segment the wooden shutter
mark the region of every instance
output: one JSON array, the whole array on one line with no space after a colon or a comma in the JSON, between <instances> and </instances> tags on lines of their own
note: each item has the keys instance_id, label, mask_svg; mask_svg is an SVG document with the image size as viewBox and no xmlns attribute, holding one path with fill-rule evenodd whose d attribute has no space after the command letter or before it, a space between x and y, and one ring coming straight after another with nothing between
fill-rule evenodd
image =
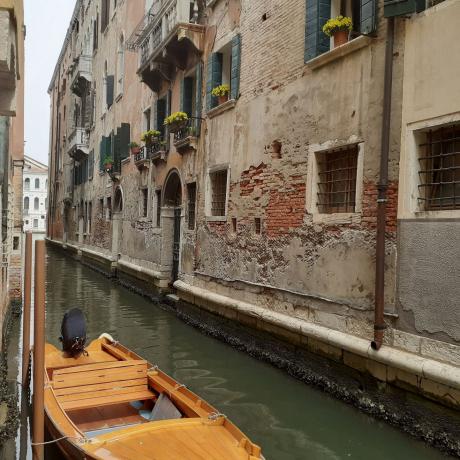
<instances>
[{"instance_id":1,"label":"wooden shutter","mask_svg":"<svg viewBox=\"0 0 460 460\"><path fill-rule=\"evenodd\" d=\"M128 158L130 153L129 142L130 144L130 124L128 123L122 123L120 129L120 158L123 159Z\"/></svg>"},{"instance_id":2,"label":"wooden shutter","mask_svg":"<svg viewBox=\"0 0 460 460\"><path fill-rule=\"evenodd\" d=\"M168 90L166 97L166 116L167 116L171 115L172 105L172 91ZM169 151L170 147L170 135L168 126L165 126L165 136L166 146L166 150Z\"/></svg>"},{"instance_id":3,"label":"wooden shutter","mask_svg":"<svg viewBox=\"0 0 460 460\"><path fill-rule=\"evenodd\" d=\"M99 29L98 25L99 21L99 14L97 14L96 18L93 22L93 51L96 51L98 47L98 37Z\"/></svg>"},{"instance_id":4,"label":"wooden shutter","mask_svg":"<svg viewBox=\"0 0 460 460\"><path fill-rule=\"evenodd\" d=\"M114 172L121 172L121 140L120 129L119 127L115 133L112 132L113 152L113 161L114 159L113 168Z\"/></svg>"},{"instance_id":5,"label":"wooden shutter","mask_svg":"<svg viewBox=\"0 0 460 460\"><path fill-rule=\"evenodd\" d=\"M195 99L195 106L196 128L196 136L198 137L200 136L201 128L202 106L202 89L203 67L203 63L200 61L196 68L195 75L196 83L195 92L196 90Z\"/></svg>"},{"instance_id":6,"label":"wooden shutter","mask_svg":"<svg viewBox=\"0 0 460 460\"><path fill-rule=\"evenodd\" d=\"M102 0L101 5L101 33L104 32L107 26L107 14L108 4L107 0Z\"/></svg>"},{"instance_id":7,"label":"wooden shutter","mask_svg":"<svg viewBox=\"0 0 460 460\"><path fill-rule=\"evenodd\" d=\"M306 0L306 22L305 45L305 62L306 62L325 52L329 51L330 47L330 39L322 30L323 25L330 19L331 11L331 0Z\"/></svg>"},{"instance_id":8,"label":"wooden shutter","mask_svg":"<svg viewBox=\"0 0 460 460\"><path fill-rule=\"evenodd\" d=\"M367 35L375 33L377 28L377 0L360 0L360 15L361 21L360 26L360 30L362 34Z\"/></svg>"},{"instance_id":9,"label":"wooden shutter","mask_svg":"<svg viewBox=\"0 0 460 460\"><path fill-rule=\"evenodd\" d=\"M104 161L105 157L107 154L106 150L107 146L107 138L104 136L103 136L100 143L99 160L99 167L100 171L103 171L104 169Z\"/></svg>"},{"instance_id":10,"label":"wooden shutter","mask_svg":"<svg viewBox=\"0 0 460 460\"><path fill-rule=\"evenodd\" d=\"M155 129L161 132L162 136L164 136L165 132L165 128L164 121L166 117L167 107L166 101L165 97L157 100L156 107L156 120Z\"/></svg>"},{"instance_id":11,"label":"wooden shutter","mask_svg":"<svg viewBox=\"0 0 460 460\"><path fill-rule=\"evenodd\" d=\"M107 107L111 107L113 103L114 97L114 75L108 75L106 78L106 97Z\"/></svg>"},{"instance_id":12,"label":"wooden shutter","mask_svg":"<svg viewBox=\"0 0 460 460\"><path fill-rule=\"evenodd\" d=\"M231 99L238 99L239 95L240 81L240 74L241 52L241 36L242 35L238 34L233 37L232 42L232 48L231 71Z\"/></svg>"},{"instance_id":13,"label":"wooden shutter","mask_svg":"<svg viewBox=\"0 0 460 460\"><path fill-rule=\"evenodd\" d=\"M426 0L384 0L384 17L390 17L403 16L418 12L424 11L426 4Z\"/></svg>"},{"instance_id":14,"label":"wooden shutter","mask_svg":"<svg viewBox=\"0 0 460 460\"><path fill-rule=\"evenodd\" d=\"M186 112L189 117L193 117L193 78L186 77L181 80L181 111Z\"/></svg>"},{"instance_id":15,"label":"wooden shutter","mask_svg":"<svg viewBox=\"0 0 460 460\"><path fill-rule=\"evenodd\" d=\"M208 59L207 76L207 110L211 110L213 108L217 105L217 98L212 95L212 90L217 86L222 84L222 69L223 55L220 53L212 53Z\"/></svg>"}]
</instances>

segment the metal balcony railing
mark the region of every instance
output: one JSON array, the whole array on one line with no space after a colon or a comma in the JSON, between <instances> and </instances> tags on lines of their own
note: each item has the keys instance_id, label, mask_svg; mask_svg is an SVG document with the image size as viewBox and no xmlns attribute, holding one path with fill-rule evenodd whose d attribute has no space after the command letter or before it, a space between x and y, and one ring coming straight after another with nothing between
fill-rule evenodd
<instances>
[{"instance_id":1,"label":"metal balcony railing","mask_svg":"<svg viewBox=\"0 0 460 460\"><path fill-rule=\"evenodd\" d=\"M148 14L142 21L143 29L133 38L129 40L134 42L127 45L131 49L140 48L140 67L142 67L149 59L162 45L176 25L180 23L195 23L197 19L198 6L196 1L186 0L155 0ZM139 25L137 29L141 29Z\"/></svg>"},{"instance_id":2,"label":"metal balcony railing","mask_svg":"<svg viewBox=\"0 0 460 460\"><path fill-rule=\"evenodd\" d=\"M68 138L68 151L70 156L75 159L79 160L88 154L89 144L89 137L85 128L81 127L76 127L71 133Z\"/></svg>"},{"instance_id":3,"label":"metal balcony railing","mask_svg":"<svg viewBox=\"0 0 460 460\"><path fill-rule=\"evenodd\" d=\"M198 137L200 128L200 119L193 117L189 117L183 124L179 129L175 130L174 135L174 144L180 143L184 141L189 138Z\"/></svg>"}]
</instances>

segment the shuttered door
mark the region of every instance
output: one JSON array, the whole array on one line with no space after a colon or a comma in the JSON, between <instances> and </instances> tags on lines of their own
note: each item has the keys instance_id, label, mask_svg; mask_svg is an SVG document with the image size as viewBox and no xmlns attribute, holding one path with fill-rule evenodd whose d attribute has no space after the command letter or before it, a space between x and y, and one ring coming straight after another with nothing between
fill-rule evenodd
<instances>
[{"instance_id":1,"label":"shuttered door","mask_svg":"<svg viewBox=\"0 0 460 460\"><path fill-rule=\"evenodd\" d=\"M186 112L189 117L193 117L193 90L194 78L187 77L182 79L181 84L181 111Z\"/></svg>"},{"instance_id":2,"label":"shuttered door","mask_svg":"<svg viewBox=\"0 0 460 460\"><path fill-rule=\"evenodd\" d=\"M362 34L367 35L372 34L376 32L377 24L377 0L360 0L360 17L361 19L360 30Z\"/></svg>"},{"instance_id":3,"label":"shuttered door","mask_svg":"<svg viewBox=\"0 0 460 460\"><path fill-rule=\"evenodd\" d=\"M106 143L107 138L104 136L103 136L100 143L99 158L99 170L102 171L104 170L104 160L106 155L107 155L106 151L107 141Z\"/></svg>"},{"instance_id":4,"label":"shuttered door","mask_svg":"<svg viewBox=\"0 0 460 460\"><path fill-rule=\"evenodd\" d=\"M167 99L163 98L162 99L158 99L156 106L156 124L155 126L156 130L160 131L162 137L164 137L165 132L165 128L164 121L167 115L166 114L167 105L166 100Z\"/></svg>"},{"instance_id":5,"label":"shuttered door","mask_svg":"<svg viewBox=\"0 0 460 460\"><path fill-rule=\"evenodd\" d=\"M327 35L323 33L322 28L330 17L331 11L331 0L306 0L306 21L305 44L305 62L306 62L325 52L329 51L330 47L330 39Z\"/></svg>"},{"instance_id":6,"label":"shuttered door","mask_svg":"<svg viewBox=\"0 0 460 460\"><path fill-rule=\"evenodd\" d=\"M121 171L121 155L120 128L118 128L116 132L112 133L113 151L113 157L114 163L113 168L114 172L120 173Z\"/></svg>"},{"instance_id":7,"label":"shuttered door","mask_svg":"<svg viewBox=\"0 0 460 460\"><path fill-rule=\"evenodd\" d=\"M212 53L208 59L207 74L207 110L211 110L213 108L217 105L217 97L212 96L212 92L213 88L222 84L222 69L223 55L220 53Z\"/></svg>"},{"instance_id":8,"label":"shuttered door","mask_svg":"<svg viewBox=\"0 0 460 460\"><path fill-rule=\"evenodd\" d=\"M241 36L242 35L238 34L232 38L232 48L231 71L231 99L238 99L239 95L240 81L240 74L241 52Z\"/></svg>"},{"instance_id":9,"label":"shuttered door","mask_svg":"<svg viewBox=\"0 0 460 460\"><path fill-rule=\"evenodd\" d=\"M196 89L195 102L196 100L195 106L196 128L196 136L200 136L201 130L202 105L203 101L202 100L202 88L203 68L203 64L201 61L196 68Z\"/></svg>"}]
</instances>

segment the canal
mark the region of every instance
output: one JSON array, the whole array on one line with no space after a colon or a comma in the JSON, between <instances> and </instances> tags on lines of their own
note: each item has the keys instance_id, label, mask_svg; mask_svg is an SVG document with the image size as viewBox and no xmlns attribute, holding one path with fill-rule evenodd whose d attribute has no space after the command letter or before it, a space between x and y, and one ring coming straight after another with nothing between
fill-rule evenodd
<instances>
[{"instance_id":1,"label":"canal","mask_svg":"<svg viewBox=\"0 0 460 460\"><path fill-rule=\"evenodd\" d=\"M233 420L254 441L261 445L267 460L303 460L354 459L393 460L413 458L430 460L446 458L443 454L410 437L382 422L378 421L274 368L201 333L153 303L56 251L48 247L47 306L46 324L48 340L58 346L61 319L65 311L72 307L80 307L86 313L89 339L97 338L101 332L106 332L164 370L215 406ZM26 459L31 458L29 445L16 439L16 454L3 454L3 458L10 460L14 458ZM19 353L19 331L13 331L10 349L10 362L14 361L13 353ZM62 458L49 448L46 455L46 460ZM24 420L21 431L26 438L27 424Z\"/></svg>"}]
</instances>

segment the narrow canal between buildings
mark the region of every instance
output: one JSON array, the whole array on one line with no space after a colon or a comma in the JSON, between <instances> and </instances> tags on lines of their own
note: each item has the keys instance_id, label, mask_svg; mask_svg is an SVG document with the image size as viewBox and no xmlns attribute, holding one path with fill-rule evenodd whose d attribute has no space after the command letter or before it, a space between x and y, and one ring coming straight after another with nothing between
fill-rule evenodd
<instances>
[{"instance_id":1,"label":"narrow canal between buildings","mask_svg":"<svg viewBox=\"0 0 460 460\"><path fill-rule=\"evenodd\" d=\"M233 349L229 346L203 334L156 305L75 261L48 247L47 314L47 339L59 347L60 322L65 311L71 307L80 307L86 313L89 339L97 338L101 332L108 332L118 340L170 374L231 418L254 441L261 445L267 460L364 459L382 460L431 459L446 458L443 454L383 423L375 420L270 366ZM23 446L17 458L30 458L30 449ZM62 458L49 448L46 460Z\"/></svg>"}]
</instances>

